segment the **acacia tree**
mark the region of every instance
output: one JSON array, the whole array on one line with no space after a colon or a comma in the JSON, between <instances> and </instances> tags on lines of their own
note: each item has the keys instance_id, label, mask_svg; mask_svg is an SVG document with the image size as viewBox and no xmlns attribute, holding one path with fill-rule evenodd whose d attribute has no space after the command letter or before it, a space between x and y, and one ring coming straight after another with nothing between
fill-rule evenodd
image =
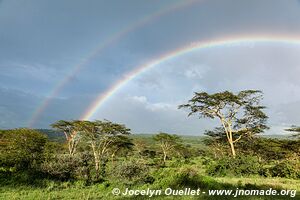
<instances>
[{"instance_id":1,"label":"acacia tree","mask_svg":"<svg viewBox=\"0 0 300 200\"><path fill-rule=\"evenodd\" d=\"M284 130L295 133L293 136L296 137L300 137L300 127L298 126L292 125L294 126L290 126L292 127Z\"/></svg>"},{"instance_id":2,"label":"acacia tree","mask_svg":"<svg viewBox=\"0 0 300 200\"><path fill-rule=\"evenodd\" d=\"M147 145L145 141L141 139L134 139L134 148L136 152L137 152L139 156L141 156L143 151L145 150Z\"/></svg>"},{"instance_id":3,"label":"acacia tree","mask_svg":"<svg viewBox=\"0 0 300 200\"><path fill-rule=\"evenodd\" d=\"M180 137L176 135L172 135L165 133L159 133L153 137L154 140L158 142L161 149L163 153L163 162L165 163L168 156L171 152L175 150L176 147L180 145Z\"/></svg>"},{"instance_id":4,"label":"acacia tree","mask_svg":"<svg viewBox=\"0 0 300 200\"><path fill-rule=\"evenodd\" d=\"M95 165L96 175L96 179L98 179L100 172L104 175L105 168L105 164L108 158L110 152L114 153L121 148L117 148L115 147L121 144L120 140L121 136L130 134L130 130L123 125L115 123L108 121L93 121L95 122L87 121L81 121L76 124L78 130L80 130L82 134L87 140L93 152ZM100 166L101 162L103 166L102 171L101 170ZM114 149L114 151L111 150Z\"/></svg>"},{"instance_id":5,"label":"acacia tree","mask_svg":"<svg viewBox=\"0 0 300 200\"><path fill-rule=\"evenodd\" d=\"M116 154L122 150L127 150L125 149L129 150L133 148L131 147L134 145L131 140L131 139L127 137L122 135L118 135L117 137L116 135L115 141L114 141L112 146L110 148L110 153L112 160L112 162L114 162Z\"/></svg>"},{"instance_id":6,"label":"acacia tree","mask_svg":"<svg viewBox=\"0 0 300 200\"><path fill-rule=\"evenodd\" d=\"M219 155L220 156L222 157L226 151L227 147L227 141L226 134L224 134L224 128L222 127L217 127L212 130L206 130L204 133L204 135L210 136L209 138L205 138L204 141L204 143L212 149L211 153L213 153L213 154L216 159Z\"/></svg>"},{"instance_id":7,"label":"acacia tree","mask_svg":"<svg viewBox=\"0 0 300 200\"><path fill-rule=\"evenodd\" d=\"M69 154L72 156L75 154L77 146L80 140L80 137L79 132L77 128L76 123L79 123L79 121L68 121L60 120L50 125L54 128L58 130L63 132L65 135L66 140L68 145Z\"/></svg>"},{"instance_id":8,"label":"acacia tree","mask_svg":"<svg viewBox=\"0 0 300 200\"><path fill-rule=\"evenodd\" d=\"M209 94L205 92L196 92L191 100L189 100L187 104L180 105L179 108L188 108L190 112L188 116L194 115L198 115L200 117L214 119L216 118L220 120L223 131L218 133L225 136L230 147L233 158L236 156L235 147L235 143L239 141L243 136L251 136L255 134L262 132L269 127L266 126L267 115L262 111L265 107L260 105L260 100L261 102L263 96L261 91L257 90L245 90L235 94L228 91L221 92L219 93Z\"/></svg>"}]
</instances>

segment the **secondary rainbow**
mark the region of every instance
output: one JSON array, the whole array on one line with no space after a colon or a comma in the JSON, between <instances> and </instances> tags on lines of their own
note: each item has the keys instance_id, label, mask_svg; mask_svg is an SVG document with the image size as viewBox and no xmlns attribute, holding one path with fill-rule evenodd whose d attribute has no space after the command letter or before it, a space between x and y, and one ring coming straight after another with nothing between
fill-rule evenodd
<instances>
[{"instance_id":1,"label":"secondary rainbow","mask_svg":"<svg viewBox=\"0 0 300 200\"><path fill-rule=\"evenodd\" d=\"M33 113L32 116L28 122L28 127L33 127L34 125L41 115L49 105L50 103L62 90L85 66L105 49L118 41L129 33L162 16L166 14L186 7L194 4L195 3L202 2L202 0L187 0L185 1L180 1L170 6L165 6L154 13L147 15L136 22L131 24L120 31L119 31L107 38L104 42L100 44L85 58L68 73L51 91L44 101L41 103Z\"/></svg>"},{"instance_id":2,"label":"secondary rainbow","mask_svg":"<svg viewBox=\"0 0 300 200\"><path fill-rule=\"evenodd\" d=\"M255 36L245 36L225 37L218 39L207 41L194 42L188 45L165 54L141 66L136 67L136 68L127 74L123 76L123 78L118 81L107 90L99 95L90 105L86 111L81 118L83 120L90 120L100 107L111 97L115 94L125 85L135 78L141 75L152 68L164 62L194 51L204 49L219 47L227 46L244 44L249 43L263 43L261 42L270 43L283 43L296 45L300 45L300 37L289 35L259 35Z\"/></svg>"}]
</instances>

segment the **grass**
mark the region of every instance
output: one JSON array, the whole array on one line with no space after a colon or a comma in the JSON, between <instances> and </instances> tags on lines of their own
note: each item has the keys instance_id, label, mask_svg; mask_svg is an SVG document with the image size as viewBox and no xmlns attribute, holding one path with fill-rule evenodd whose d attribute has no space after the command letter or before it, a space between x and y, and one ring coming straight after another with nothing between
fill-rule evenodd
<instances>
[{"instance_id":1,"label":"grass","mask_svg":"<svg viewBox=\"0 0 300 200\"><path fill-rule=\"evenodd\" d=\"M228 183L236 185L241 185L246 186L244 185L254 184L260 186L266 185L266 186L274 188L290 190L295 190L300 191L300 180L289 179L283 178L264 178L260 177L242 178L231 177L233 178L226 177L223 177L221 178L216 178L217 181L221 183Z\"/></svg>"},{"instance_id":2,"label":"grass","mask_svg":"<svg viewBox=\"0 0 300 200\"><path fill-rule=\"evenodd\" d=\"M149 199L148 197L142 196L114 196L111 192L115 187L119 187L121 191L125 191L126 186L116 182L108 184L108 183L97 184L90 186L84 186L83 182L78 181L73 183L67 182L58 182L48 181L45 187L31 186L4 186L0 187L0 199L7 200L5 199L14 200L43 200L47 199L68 200L74 199L87 200L106 199L104 200L117 199ZM203 181L209 185L219 185L221 186L226 185L227 190L229 185L232 189L241 186L247 189L247 184L251 184L251 188L266 189L271 187L274 189L295 189L299 191L300 187L300 180L295 180L279 178L270 178L266 179L257 177L249 178L209 178ZM210 196L202 194L196 197L188 196L166 196L155 196L150 199L200 199L198 200L206 199L210 200L221 199L232 199L232 196ZM259 199L263 200L284 199L300 199L300 195L293 198L286 196L240 196L233 199L250 200L254 200ZM141 186L136 185L130 189L145 189L149 186L145 185ZM163 190L167 188L162 188Z\"/></svg>"},{"instance_id":3,"label":"grass","mask_svg":"<svg viewBox=\"0 0 300 200\"><path fill-rule=\"evenodd\" d=\"M79 188L73 187L62 189L55 189L53 190L45 188L46 189L38 188L23 187L21 188L4 188L1 190L0 199L7 200L5 199L16 200L20 200L18 199L27 200L33 200L33 199L37 200L42 199L40 200L51 199L82 199L80 200L87 199L106 199L104 193L103 195L103 191L97 188L97 185L91 187Z\"/></svg>"}]
</instances>

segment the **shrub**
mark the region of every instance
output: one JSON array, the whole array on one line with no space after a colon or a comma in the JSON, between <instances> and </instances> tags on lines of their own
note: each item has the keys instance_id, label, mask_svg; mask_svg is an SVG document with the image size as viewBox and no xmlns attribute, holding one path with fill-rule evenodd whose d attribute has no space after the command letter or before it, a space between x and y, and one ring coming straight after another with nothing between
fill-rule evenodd
<instances>
[{"instance_id":1,"label":"shrub","mask_svg":"<svg viewBox=\"0 0 300 200\"><path fill-rule=\"evenodd\" d=\"M55 179L64 180L82 179L89 180L90 178L90 166L88 162L89 157L85 155L81 155L71 156L67 154L60 154L62 155L57 155L50 160L44 162L41 167L42 171L46 174L51 178Z\"/></svg>"},{"instance_id":2,"label":"shrub","mask_svg":"<svg viewBox=\"0 0 300 200\"><path fill-rule=\"evenodd\" d=\"M174 175L174 179L171 183L170 187L173 188L181 188L186 187L193 188L197 188L201 185L202 186L200 179L200 177L197 172L197 171L192 168L182 168L179 172Z\"/></svg>"},{"instance_id":3,"label":"shrub","mask_svg":"<svg viewBox=\"0 0 300 200\"><path fill-rule=\"evenodd\" d=\"M290 161L286 160L277 164L271 168L268 170L270 170L270 174L274 177L291 178L296 178L294 179L300 178L300 166L299 162L295 161Z\"/></svg>"},{"instance_id":4,"label":"shrub","mask_svg":"<svg viewBox=\"0 0 300 200\"><path fill-rule=\"evenodd\" d=\"M11 167L16 171L37 171L43 159L43 153L45 144L47 140L46 136L39 132L31 129L21 128L20 129L6 130L0 132L0 138L1 142L0 147L0 167L6 170L10 170Z\"/></svg>"},{"instance_id":5,"label":"shrub","mask_svg":"<svg viewBox=\"0 0 300 200\"><path fill-rule=\"evenodd\" d=\"M132 161L124 161L113 169L111 169L110 174L117 178L120 181L124 181L130 184L133 183L151 183L154 181L153 177L151 177L148 175L149 169L144 163L134 160Z\"/></svg>"},{"instance_id":6,"label":"shrub","mask_svg":"<svg viewBox=\"0 0 300 200\"><path fill-rule=\"evenodd\" d=\"M248 156L242 155L235 158L229 157L224 157L216 161L209 164L207 171L208 174L214 176L227 176L225 175L242 176L255 175L260 173L260 171L262 164L260 163L258 158L254 156Z\"/></svg>"},{"instance_id":7,"label":"shrub","mask_svg":"<svg viewBox=\"0 0 300 200\"><path fill-rule=\"evenodd\" d=\"M169 168L159 169L155 174L156 181L154 183L154 187L164 189L168 188L179 189L186 188L199 189L197 188L206 189L221 189L228 188L231 186L228 184L219 183L212 178L210 177L199 175L198 171L195 169L191 167L183 167L181 168L173 168L175 169Z\"/></svg>"},{"instance_id":8,"label":"shrub","mask_svg":"<svg viewBox=\"0 0 300 200\"><path fill-rule=\"evenodd\" d=\"M265 177L272 177L271 170L272 167L268 165L266 166L262 166L262 167L259 171L259 175Z\"/></svg>"}]
</instances>

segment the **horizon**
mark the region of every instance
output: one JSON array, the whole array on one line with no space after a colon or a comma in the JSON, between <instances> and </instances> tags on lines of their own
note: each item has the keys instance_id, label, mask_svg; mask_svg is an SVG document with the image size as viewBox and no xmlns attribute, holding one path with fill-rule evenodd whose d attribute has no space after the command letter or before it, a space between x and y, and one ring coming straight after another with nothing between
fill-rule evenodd
<instances>
[{"instance_id":1,"label":"horizon","mask_svg":"<svg viewBox=\"0 0 300 200\"><path fill-rule=\"evenodd\" d=\"M272 134L263 132L258 134L255 134L254 137L265 136L281 137L285 137L293 139L294 137L296 140L295 134L287 131L285 131L285 134ZM195 137L211 137L202 133L191 134L177 133L168 133L166 134L176 135L184 137L190 137L188 136ZM164 132L160 132L144 133L138 132L140 133L131 132L130 136L131 135L144 135L148 136L153 135L160 133L166 133ZM52 128L36 128L33 130L49 130L62 133L63 134L63 133L56 129ZM27 127L22 127L25 128ZM17 127L16 129L18 129ZM9 128L8 130L10 130ZM61 135L63 136L65 135Z\"/></svg>"}]
</instances>

